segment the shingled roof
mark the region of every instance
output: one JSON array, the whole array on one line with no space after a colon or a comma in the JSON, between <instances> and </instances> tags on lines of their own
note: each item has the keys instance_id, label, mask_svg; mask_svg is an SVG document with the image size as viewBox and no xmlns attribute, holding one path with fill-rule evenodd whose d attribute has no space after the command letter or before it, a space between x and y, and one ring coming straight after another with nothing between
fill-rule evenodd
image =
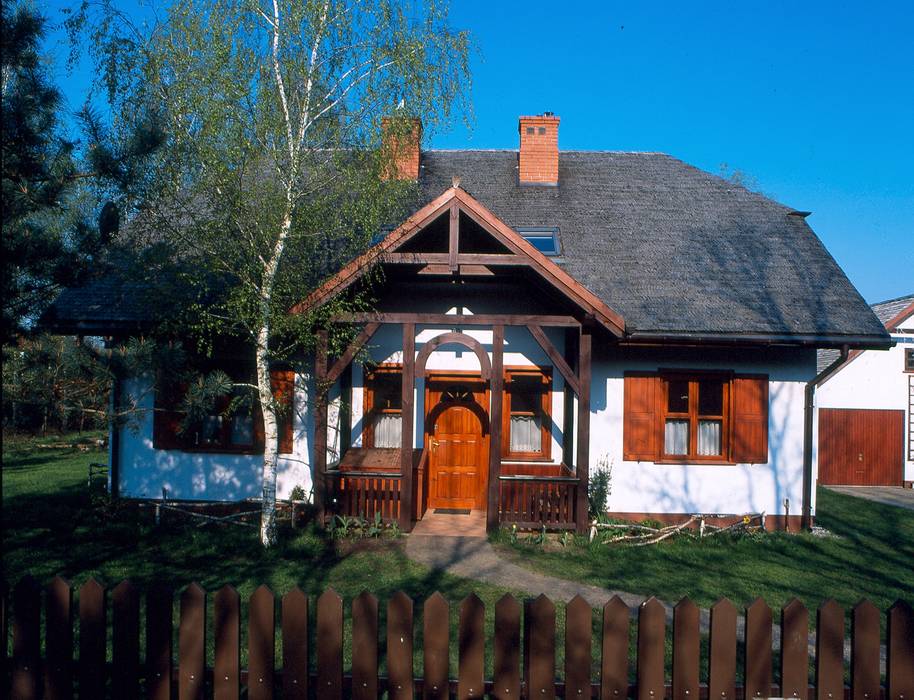
<instances>
[{"instance_id":1,"label":"shingled roof","mask_svg":"<svg viewBox=\"0 0 914 700\"><path fill-rule=\"evenodd\" d=\"M637 337L739 337L830 345L888 342L884 328L805 221L804 216L779 203L661 153L561 151L558 186L520 185L517 150L423 150L419 199L426 203L450 187L455 176L460 178L461 186L512 228L558 227L563 254L556 262L625 319L626 331ZM105 285L63 292L50 317L59 326L100 322L133 324L142 313L113 281Z\"/></svg>"},{"instance_id":2,"label":"shingled roof","mask_svg":"<svg viewBox=\"0 0 914 700\"><path fill-rule=\"evenodd\" d=\"M914 303L914 294L872 304L871 308L880 322L887 326L889 322L905 309ZM824 349L817 352L817 372L821 372L838 359L840 352L835 349Z\"/></svg>"}]
</instances>

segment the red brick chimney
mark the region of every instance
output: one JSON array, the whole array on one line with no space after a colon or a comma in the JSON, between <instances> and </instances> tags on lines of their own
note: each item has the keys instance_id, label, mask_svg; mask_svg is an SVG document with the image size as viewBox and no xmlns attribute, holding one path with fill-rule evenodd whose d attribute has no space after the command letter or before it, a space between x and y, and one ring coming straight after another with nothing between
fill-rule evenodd
<instances>
[{"instance_id":1,"label":"red brick chimney","mask_svg":"<svg viewBox=\"0 0 914 700\"><path fill-rule=\"evenodd\" d=\"M560 119L548 111L538 116L520 116L519 121L520 144L519 163L519 182L528 184L558 185L558 131Z\"/></svg>"},{"instance_id":2,"label":"red brick chimney","mask_svg":"<svg viewBox=\"0 0 914 700\"><path fill-rule=\"evenodd\" d=\"M386 158L389 158L385 179L417 180L419 176L422 123L417 117L382 117L382 149Z\"/></svg>"}]
</instances>

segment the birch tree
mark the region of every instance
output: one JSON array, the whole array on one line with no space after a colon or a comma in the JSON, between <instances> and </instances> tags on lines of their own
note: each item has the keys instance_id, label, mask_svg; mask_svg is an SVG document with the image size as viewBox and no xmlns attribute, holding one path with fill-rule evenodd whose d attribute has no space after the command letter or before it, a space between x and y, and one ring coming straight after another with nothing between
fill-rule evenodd
<instances>
[{"instance_id":1,"label":"birch tree","mask_svg":"<svg viewBox=\"0 0 914 700\"><path fill-rule=\"evenodd\" d=\"M392 0L177 0L148 13L145 25L133 23L110 2L86 3L68 20L72 34L84 36L95 57L100 84L110 103L114 129L124 128L136 115L156 117L165 126L167 142L160 155L155 180L158 189L134 213L126 232L139 246L164 245L196 302L170 314L175 327L192 328L197 338L236 336L251 355L256 377L249 385L262 407L264 437L261 540L266 547L274 543L278 447L277 404L270 382L271 363L305 354L313 347L313 319L286 313L338 265L355 254L415 195L413 184L384 179L385 156L378 144L381 116L398 115L421 118L426 134L467 112L468 36L451 28L446 5L435 2L398 3Z\"/></svg>"}]
</instances>

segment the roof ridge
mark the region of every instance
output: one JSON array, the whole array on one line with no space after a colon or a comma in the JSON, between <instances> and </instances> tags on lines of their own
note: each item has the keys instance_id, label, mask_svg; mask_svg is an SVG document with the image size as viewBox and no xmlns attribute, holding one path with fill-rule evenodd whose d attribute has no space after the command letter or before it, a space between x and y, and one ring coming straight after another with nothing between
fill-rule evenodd
<instances>
[{"instance_id":1,"label":"roof ridge","mask_svg":"<svg viewBox=\"0 0 914 700\"><path fill-rule=\"evenodd\" d=\"M905 295L891 299L888 299L870 304L870 308L900 301L914 300L914 293Z\"/></svg>"}]
</instances>

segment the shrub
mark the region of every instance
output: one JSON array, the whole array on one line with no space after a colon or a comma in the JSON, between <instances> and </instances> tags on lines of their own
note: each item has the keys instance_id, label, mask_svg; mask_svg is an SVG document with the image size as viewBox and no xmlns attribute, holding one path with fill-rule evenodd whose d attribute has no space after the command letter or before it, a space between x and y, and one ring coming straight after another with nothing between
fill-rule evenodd
<instances>
[{"instance_id":1,"label":"shrub","mask_svg":"<svg viewBox=\"0 0 914 700\"><path fill-rule=\"evenodd\" d=\"M612 467L605 455L599 462L596 470L590 477L588 488L588 492L589 514L592 519L597 519L605 517L607 509L608 498L611 493L611 481Z\"/></svg>"}]
</instances>

